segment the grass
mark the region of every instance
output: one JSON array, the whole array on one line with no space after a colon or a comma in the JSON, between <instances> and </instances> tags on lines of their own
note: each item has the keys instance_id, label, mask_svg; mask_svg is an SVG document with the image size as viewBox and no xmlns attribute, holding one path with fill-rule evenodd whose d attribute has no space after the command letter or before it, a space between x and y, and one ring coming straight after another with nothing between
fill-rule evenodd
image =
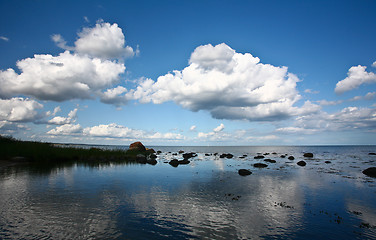
<instances>
[{"instance_id":1,"label":"grass","mask_svg":"<svg viewBox=\"0 0 376 240\"><path fill-rule=\"evenodd\" d=\"M18 157L31 162L41 163L48 162L67 162L71 161L87 163L104 162L135 162L137 154L142 153L138 151L112 150L107 150L96 148L91 148L89 149L73 147L63 145L59 146L52 143L37 142L31 141L22 141L12 138L13 137L0 136L0 160L13 161ZM145 152L144 155L150 154L149 152Z\"/></svg>"}]
</instances>

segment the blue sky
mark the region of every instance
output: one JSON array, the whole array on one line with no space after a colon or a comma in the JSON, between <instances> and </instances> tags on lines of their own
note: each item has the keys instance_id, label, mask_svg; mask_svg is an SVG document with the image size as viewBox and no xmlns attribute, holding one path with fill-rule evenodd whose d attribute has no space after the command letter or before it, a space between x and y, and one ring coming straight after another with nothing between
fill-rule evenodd
<instances>
[{"instance_id":1,"label":"blue sky","mask_svg":"<svg viewBox=\"0 0 376 240\"><path fill-rule=\"evenodd\" d=\"M148 145L313 145L342 144L375 144L376 136L376 15L376 1L63 1L0 1L0 133L22 139L43 141L126 145L138 139Z\"/></svg>"}]
</instances>

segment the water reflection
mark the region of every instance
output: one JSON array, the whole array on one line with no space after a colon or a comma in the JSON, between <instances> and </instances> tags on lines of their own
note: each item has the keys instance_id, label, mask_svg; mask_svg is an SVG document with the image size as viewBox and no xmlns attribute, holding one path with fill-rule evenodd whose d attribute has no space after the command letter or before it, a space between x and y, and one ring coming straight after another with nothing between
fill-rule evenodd
<instances>
[{"instance_id":1,"label":"water reflection","mask_svg":"<svg viewBox=\"0 0 376 240\"><path fill-rule=\"evenodd\" d=\"M374 188L363 181L364 177L355 179L343 178L344 174L329 174L313 165L303 168L279 160L266 169L252 169L253 159L220 159L213 156L207 158L200 156L190 164L174 168L164 162L165 158L161 155L156 166L144 165L106 164L85 165L71 163L40 167L31 165L26 167L8 169L0 174L0 238L53 239L91 238L110 239L163 239L167 238L182 239L194 238L205 239L315 239L319 238L338 239L375 238L376 212ZM245 177L237 175L238 168L248 168L254 171L252 175ZM329 168L341 169L334 164ZM364 222L364 228L360 227Z\"/></svg>"}]
</instances>

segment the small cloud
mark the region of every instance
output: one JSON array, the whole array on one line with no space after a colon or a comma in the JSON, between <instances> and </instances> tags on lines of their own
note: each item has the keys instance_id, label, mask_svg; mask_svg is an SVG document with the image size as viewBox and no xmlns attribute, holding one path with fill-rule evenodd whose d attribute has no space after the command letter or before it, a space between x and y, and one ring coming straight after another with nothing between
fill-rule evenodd
<instances>
[{"instance_id":1,"label":"small cloud","mask_svg":"<svg viewBox=\"0 0 376 240\"><path fill-rule=\"evenodd\" d=\"M376 60L374 63L373 61L372 67L376 67Z\"/></svg>"},{"instance_id":2,"label":"small cloud","mask_svg":"<svg viewBox=\"0 0 376 240\"><path fill-rule=\"evenodd\" d=\"M334 101L320 100L321 101L316 101L322 106L332 106L341 104L343 102L342 100Z\"/></svg>"},{"instance_id":3,"label":"small cloud","mask_svg":"<svg viewBox=\"0 0 376 240\"><path fill-rule=\"evenodd\" d=\"M197 125L194 125L190 127L190 131L195 131L197 127L195 126Z\"/></svg>"},{"instance_id":4,"label":"small cloud","mask_svg":"<svg viewBox=\"0 0 376 240\"><path fill-rule=\"evenodd\" d=\"M367 100L371 100L376 96L376 92L368 92L365 96L364 98Z\"/></svg>"},{"instance_id":5,"label":"small cloud","mask_svg":"<svg viewBox=\"0 0 376 240\"><path fill-rule=\"evenodd\" d=\"M304 91L305 93L318 94L319 92L320 91L315 91L311 89L305 89Z\"/></svg>"},{"instance_id":6,"label":"small cloud","mask_svg":"<svg viewBox=\"0 0 376 240\"><path fill-rule=\"evenodd\" d=\"M87 16L82 17L84 18L85 22L89 23L90 21Z\"/></svg>"},{"instance_id":7,"label":"small cloud","mask_svg":"<svg viewBox=\"0 0 376 240\"><path fill-rule=\"evenodd\" d=\"M219 126L213 129L214 132L221 132L225 127L223 123L222 122Z\"/></svg>"},{"instance_id":8,"label":"small cloud","mask_svg":"<svg viewBox=\"0 0 376 240\"><path fill-rule=\"evenodd\" d=\"M0 39L5 41L9 41L9 38L2 36L0 36Z\"/></svg>"},{"instance_id":9,"label":"small cloud","mask_svg":"<svg viewBox=\"0 0 376 240\"><path fill-rule=\"evenodd\" d=\"M344 79L336 83L335 91L337 94L341 94L348 91L358 88L360 85L376 83L376 74L372 72L367 72L366 70L366 66L365 66L357 65L359 66L354 66L350 68L347 74L348 76Z\"/></svg>"}]
</instances>

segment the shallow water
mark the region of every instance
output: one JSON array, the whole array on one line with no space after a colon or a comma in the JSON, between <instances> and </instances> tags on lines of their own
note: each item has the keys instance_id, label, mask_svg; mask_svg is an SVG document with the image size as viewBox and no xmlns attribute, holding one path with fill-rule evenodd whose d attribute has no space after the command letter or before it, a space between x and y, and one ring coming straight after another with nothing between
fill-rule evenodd
<instances>
[{"instance_id":1,"label":"shallow water","mask_svg":"<svg viewBox=\"0 0 376 240\"><path fill-rule=\"evenodd\" d=\"M376 165L376 156L368 155L369 152L376 152L376 146L339 146L335 147L155 147L154 150L161 150L157 165L121 164L105 164L95 167L73 164L50 167L43 167L31 165L0 169L0 239L162 239L166 238L177 239L332 239L376 239L376 179L363 175L362 170ZM179 150L198 152L189 165L179 165L176 169L165 162L175 158L182 159L181 154L173 155ZM264 162L263 159L253 159L259 153L270 153L266 158L274 159L277 163L269 163L267 168L259 169L252 167L255 162ZM234 153L234 158L230 159L204 155L206 153ZM242 168L251 170L252 174L244 177L239 175L237 171ZM310 159L302 157L304 152L314 152L314 158ZM294 161L279 157L281 154L294 155ZM308 164L304 168L295 164L302 159ZM247 154L244 160L238 157Z\"/></svg>"}]
</instances>

